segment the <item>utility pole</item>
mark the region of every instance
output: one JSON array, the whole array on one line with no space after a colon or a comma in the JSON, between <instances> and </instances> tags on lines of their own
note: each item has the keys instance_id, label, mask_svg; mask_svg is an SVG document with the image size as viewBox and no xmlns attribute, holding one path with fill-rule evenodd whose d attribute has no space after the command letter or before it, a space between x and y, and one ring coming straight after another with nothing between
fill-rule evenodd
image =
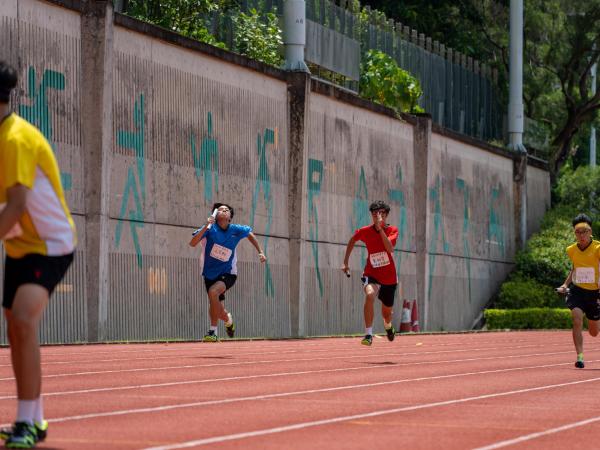
<instances>
[{"instance_id":1,"label":"utility pole","mask_svg":"<svg viewBox=\"0 0 600 450\"><path fill-rule=\"evenodd\" d=\"M596 164L596 131L593 121L591 126L590 143L590 166L595 168ZM597 72L597 62L591 67L591 95L593 98L596 94L596 88L597 80L596 82ZM593 49L595 51L595 45Z\"/></svg>"},{"instance_id":2,"label":"utility pole","mask_svg":"<svg viewBox=\"0 0 600 450\"><path fill-rule=\"evenodd\" d=\"M518 241L523 249L527 238L527 185L526 181L527 169L527 151L523 143L524 119L523 94L523 0L510 0L510 31L509 88L510 92L508 110L508 122L509 146L517 155L513 177L518 197L515 202L519 204L519 211L515 211L515 215L518 221L517 227L519 231Z\"/></svg>"},{"instance_id":3,"label":"utility pole","mask_svg":"<svg viewBox=\"0 0 600 450\"><path fill-rule=\"evenodd\" d=\"M304 60L304 51L306 43L306 7L305 0L285 0L284 5L284 27L283 31L284 37L285 59L284 70L304 72L310 72Z\"/></svg>"}]
</instances>

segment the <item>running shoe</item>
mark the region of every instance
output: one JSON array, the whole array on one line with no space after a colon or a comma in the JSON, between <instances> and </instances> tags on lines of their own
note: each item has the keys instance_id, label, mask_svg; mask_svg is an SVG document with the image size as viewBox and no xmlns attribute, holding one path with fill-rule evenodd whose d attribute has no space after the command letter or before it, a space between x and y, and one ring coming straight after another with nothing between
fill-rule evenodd
<instances>
[{"instance_id":1,"label":"running shoe","mask_svg":"<svg viewBox=\"0 0 600 450\"><path fill-rule=\"evenodd\" d=\"M210 329L204 337L203 337L202 341L205 342L213 343L214 342L219 342L218 336L216 335L215 331L211 330Z\"/></svg>"},{"instance_id":2,"label":"running shoe","mask_svg":"<svg viewBox=\"0 0 600 450\"><path fill-rule=\"evenodd\" d=\"M25 422L16 422L12 428L10 436L5 440L5 448L12 448L25 449L34 448L38 440L37 430L35 426Z\"/></svg>"},{"instance_id":3,"label":"running shoe","mask_svg":"<svg viewBox=\"0 0 600 450\"><path fill-rule=\"evenodd\" d=\"M365 335L365 337L361 340L361 344L363 345L370 346L372 345L372 339L373 339L372 335Z\"/></svg>"},{"instance_id":4,"label":"running shoe","mask_svg":"<svg viewBox=\"0 0 600 450\"><path fill-rule=\"evenodd\" d=\"M575 367L581 369L583 369L585 367L584 362L583 360L577 360L575 364Z\"/></svg>"},{"instance_id":5,"label":"running shoe","mask_svg":"<svg viewBox=\"0 0 600 450\"><path fill-rule=\"evenodd\" d=\"M45 419L41 422L34 421L34 425L36 429L37 437L37 441L40 442L45 440L47 436L48 423ZM0 439L7 440L13 433L13 427L8 428L4 428L0 429Z\"/></svg>"},{"instance_id":6,"label":"running shoe","mask_svg":"<svg viewBox=\"0 0 600 450\"><path fill-rule=\"evenodd\" d=\"M388 329L386 329L386 331L387 337L389 341L393 341L395 337L396 331L394 327L392 326Z\"/></svg>"},{"instance_id":7,"label":"running shoe","mask_svg":"<svg viewBox=\"0 0 600 450\"><path fill-rule=\"evenodd\" d=\"M226 330L226 332L229 338L233 338L235 333L235 325L233 321L231 321L231 323L228 327L228 325L225 326Z\"/></svg>"}]
</instances>

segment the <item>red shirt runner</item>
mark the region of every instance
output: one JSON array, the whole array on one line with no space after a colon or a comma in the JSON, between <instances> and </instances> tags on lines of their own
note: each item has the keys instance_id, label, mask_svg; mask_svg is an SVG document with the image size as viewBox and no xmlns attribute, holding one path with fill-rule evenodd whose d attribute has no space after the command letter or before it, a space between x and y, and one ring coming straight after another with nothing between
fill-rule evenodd
<instances>
[{"instance_id":1,"label":"red shirt runner","mask_svg":"<svg viewBox=\"0 0 600 450\"><path fill-rule=\"evenodd\" d=\"M393 255L386 250L380 234L375 229L375 225L371 225L360 228L355 231L354 238L355 240L364 242L367 248L368 253L367 262L363 274L365 276L374 278L381 283L387 285L392 285L397 284L397 275ZM398 237L398 229L393 226L387 226L383 230L394 247Z\"/></svg>"}]
</instances>

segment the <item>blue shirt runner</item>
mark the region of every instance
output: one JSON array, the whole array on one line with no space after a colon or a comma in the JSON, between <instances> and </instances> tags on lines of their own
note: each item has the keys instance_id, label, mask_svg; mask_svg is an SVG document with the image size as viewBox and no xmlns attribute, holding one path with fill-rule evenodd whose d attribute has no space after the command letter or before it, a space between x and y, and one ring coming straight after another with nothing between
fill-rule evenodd
<instances>
[{"instance_id":1,"label":"blue shirt runner","mask_svg":"<svg viewBox=\"0 0 600 450\"><path fill-rule=\"evenodd\" d=\"M225 231L216 223L209 229L208 229L202 239L204 247L204 265L202 275L208 279L213 280L226 273L237 275L237 261L236 248L239 242L248 236L252 230L251 226L236 224L230 224Z\"/></svg>"}]
</instances>

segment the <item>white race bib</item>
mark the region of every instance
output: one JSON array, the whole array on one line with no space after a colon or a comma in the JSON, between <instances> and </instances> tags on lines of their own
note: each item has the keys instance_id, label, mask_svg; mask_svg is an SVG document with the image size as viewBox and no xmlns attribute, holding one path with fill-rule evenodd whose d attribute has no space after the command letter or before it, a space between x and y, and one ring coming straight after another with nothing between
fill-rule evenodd
<instances>
[{"instance_id":1,"label":"white race bib","mask_svg":"<svg viewBox=\"0 0 600 450\"><path fill-rule=\"evenodd\" d=\"M372 268L377 268L385 266L390 264L390 261L387 252L383 251L383 252L374 253L369 256Z\"/></svg>"},{"instance_id":2,"label":"white race bib","mask_svg":"<svg viewBox=\"0 0 600 450\"><path fill-rule=\"evenodd\" d=\"M232 250L215 243L212 248L210 254L211 257L221 261L226 262L230 259L232 252Z\"/></svg>"},{"instance_id":3,"label":"white race bib","mask_svg":"<svg viewBox=\"0 0 600 450\"><path fill-rule=\"evenodd\" d=\"M585 283L592 284L596 283L595 276L595 271L593 267L580 267L575 269L575 282L579 284Z\"/></svg>"}]
</instances>

